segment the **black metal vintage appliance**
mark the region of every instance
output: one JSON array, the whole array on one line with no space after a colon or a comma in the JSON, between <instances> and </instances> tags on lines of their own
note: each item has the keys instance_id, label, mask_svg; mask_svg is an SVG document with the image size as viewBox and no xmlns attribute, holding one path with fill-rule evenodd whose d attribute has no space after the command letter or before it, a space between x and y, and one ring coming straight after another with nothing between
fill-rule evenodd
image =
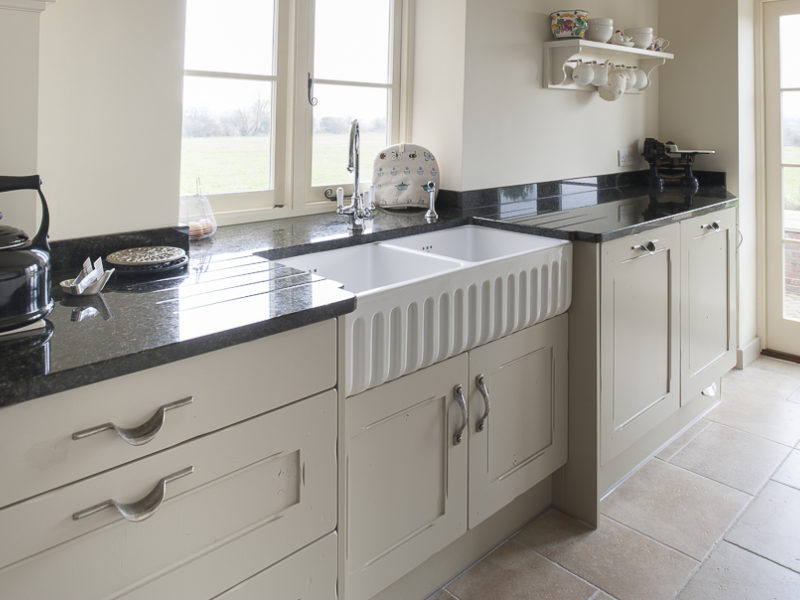
<instances>
[{"instance_id":1,"label":"black metal vintage appliance","mask_svg":"<svg viewBox=\"0 0 800 600\"><path fill-rule=\"evenodd\" d=\"M54 303L50 293L50 251L48 238L49 220L49 213L46 201L41 189L41 178L37 175L20 177L0 176L0 193L19 190L37 190L41 203L42 211L40 225L32 240L20 229L5 225L0 226L0 332L11 330L31 324L46 316L52 311Z\"/></svg>"},{"instance_id":2,"label":"black metal vintage appliance","mask_svg":"<svg viewBox=\"0 0 800 600\"><path fill-rule=\"evenodd\" d=\"M697 179L693 172L693 165L697 155L714 154L714 150L688 150L680 149L675 143L670 141L663 143L653 138L646 138L644 143L643 156L650 165L649 184L651 195L663 192L666 185L678 185L692 197L699 187Z\"/></svg>"}]
</instances>

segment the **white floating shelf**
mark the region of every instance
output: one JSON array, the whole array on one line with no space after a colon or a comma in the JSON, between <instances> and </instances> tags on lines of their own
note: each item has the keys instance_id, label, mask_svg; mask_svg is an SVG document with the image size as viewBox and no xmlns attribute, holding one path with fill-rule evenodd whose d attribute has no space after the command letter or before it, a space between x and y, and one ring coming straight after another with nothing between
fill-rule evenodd
<instances>
[{"instance_id":1,"label":"white floating shelf","mask_svg":"<svg viewBox=\"0 0 800 600\"><path fill-rule=\"evenodd\" d=\"M595 91L597 87L590 85L581 86L572 81L567 72L568 62L577 60L602 62L610 60L617 64L622 64L626 66L636 66L646 72L648 79L648 88L652 71L657 67L674 58L673 54L661 51L654 51L580 39L562 39L544 43L544 54L543 83L544 87L562 89L574 89L590 91Z\"/></svg>"}]
</instances>

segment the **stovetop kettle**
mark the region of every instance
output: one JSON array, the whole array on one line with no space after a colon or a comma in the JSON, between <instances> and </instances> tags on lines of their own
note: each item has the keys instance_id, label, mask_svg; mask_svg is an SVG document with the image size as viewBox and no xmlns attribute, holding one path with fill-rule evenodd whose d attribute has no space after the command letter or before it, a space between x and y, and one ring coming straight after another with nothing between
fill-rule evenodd
<instances>
[{"instance_id":1,"label":"stovetop kettle","mask_svg":"<svg viewBox=\"0 0 800 600\"><path fill-rule=\"evenodd\" d=\"M0 332L18 328L31 324L46 316L52 311L54 303L50 293L50 250L48 238L49 222L49 213L46 201L41 189L41 178L37 175L16 177L12 176L0 176L0 193L19 190L36 190L41 201L42 213L39 228L32 240L22 230L6 225L0 225Z\"/></svg>"}]
</instances>

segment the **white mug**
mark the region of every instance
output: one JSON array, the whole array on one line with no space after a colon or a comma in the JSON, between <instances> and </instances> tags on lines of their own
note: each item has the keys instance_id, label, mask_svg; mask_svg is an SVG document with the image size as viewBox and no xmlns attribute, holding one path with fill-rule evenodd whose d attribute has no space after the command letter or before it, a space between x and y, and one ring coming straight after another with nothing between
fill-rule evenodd
<instances>
[{"instance_id":1,"label":"white mug","mask_svg":"<svg viewBox=\"0 0 800 600\"><path fill-rule=\"evenodd\" d=\"M593 85L598 87L606 84L608 80L609 68L609 62L605 61L604 63L595 65L594 68L595 75L591 83Z\"/></svg>"},{"instance_id":2,"label":"white mug","mask_svg":"<svg viewBox=\"0 0 800 600\"><path fill-rule=\"evenodd\" d=\"M577 66L573 69L572 78L574 82L580 85L587 85L591 84L595 76L595 71L593 67L590 63L579 60Z\"/></svg>"}]
</instances>

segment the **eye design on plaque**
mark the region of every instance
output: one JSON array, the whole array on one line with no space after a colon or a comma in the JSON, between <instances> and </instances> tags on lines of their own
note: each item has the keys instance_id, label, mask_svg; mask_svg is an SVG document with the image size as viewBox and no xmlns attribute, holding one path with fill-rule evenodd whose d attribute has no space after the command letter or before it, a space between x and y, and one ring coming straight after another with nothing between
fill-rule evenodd
<instances>
[{"instance_id":1,"label":"eye design on plaque","mask_svg":"<svg viewBox=\"0 0 800 600\"><path fill-rule=\"evenodd\" d=\"M413 160L417 158L417 153L415 152L410 152L408 156L408 158Z\"/></svg>"}]
</instances>

